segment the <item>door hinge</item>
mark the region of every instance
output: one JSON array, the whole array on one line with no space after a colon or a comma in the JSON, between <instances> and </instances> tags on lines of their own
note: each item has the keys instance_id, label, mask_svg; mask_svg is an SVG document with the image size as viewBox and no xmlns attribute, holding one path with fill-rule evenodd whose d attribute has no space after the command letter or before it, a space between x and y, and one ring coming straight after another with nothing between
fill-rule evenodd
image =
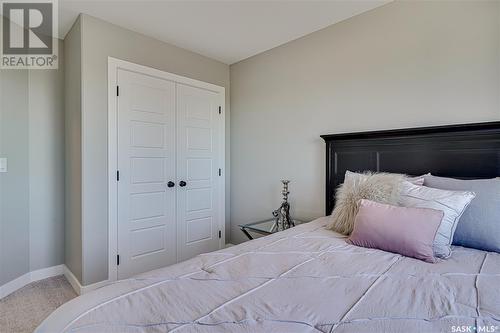
<instances>
[{"instance_id":1,"label":"door hinge","mask_svg":"<svg viewBox=\"0 0 500 333\"><path fill-rule=\"evenodd\" d=\"M220 115L222 112L221 107L220 105L218 109Z\"/></svg>"},{"instance_id":2,"label":"door hinge","mask_svg":"<svg viewBox=\"0 0 500 333\"><path fill-rule=\"evenodd\" d=\"M218 173L220 177L221 175L221 168L219 168Z\"/></svg>"},{"instance_id":3,"label":"door hinge","mask_svg":"<svg viewBox=\"0 0 500 333\"><path fill-rule=\"evenodd\" d=\"M222 233L220 229L218 232L219 240L222 236Z\"/></svg>"},{"instance_id":4,"label":"door hinge","mask_svg":"<svg viewBox=\"0 0 500 333\"><path fill-rule=\"evenodd\" d=\"M119 86L116 86L116 96L119 96Z\"/></svg>"},{"instance_id":5,"label":"door hinge","mask_svg":"<svg viewBox=\"0 0 500 333\"><path fill-rule=\"evenodd\" d=\"M116 178L118 182L120 179L120 173L118 169L116 172Z\"/></svg>"},{"instance_id":6,"label":"door hinge","mask_svg":"<svg viewBox=\"0 0 500 333\"><path fill-rule=\"evenodd\" d=\"M120 257L121 256L117 255L117 266L120 265Z\"/></svg>"}]
</instances>

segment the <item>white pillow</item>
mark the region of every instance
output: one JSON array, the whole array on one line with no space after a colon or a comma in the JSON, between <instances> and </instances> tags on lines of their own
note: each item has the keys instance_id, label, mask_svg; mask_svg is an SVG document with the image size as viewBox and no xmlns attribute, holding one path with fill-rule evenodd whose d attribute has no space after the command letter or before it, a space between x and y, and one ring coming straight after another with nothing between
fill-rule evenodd
<instances>
[{"instance_id":1,"label":"white pillow","mask_svg":"<svg viewBox=\"0 0 500 333\"><path fill-rule=\"evenodd\" d=\"M406 180L415 185L420 185L420 186L424 185L425 179L426 176L430 176L432 174L428 173L421 176L417 176L413 177L406 176L408 177Z\"/></svg>"},{"instance_id":2,"label":"white pillow","mask_svg":"<svg viewBox=\"0 0 500 333\"><path fill-rule=\"evenodd\" d=\"M451 254L451 245L456 228L460 218L467 207L476 195L472 192L466 191L450 191L415 185L409 182L405 181L402 185L400 197L400 204L405 207L428 208L444 211L444 215L435 237L433 247L435 256L442 258L448 258Z\"/></svg>"},{"instance_id":3,"label":"white pillow","mask_svg":"<svg viewBox=\"0 0 500 333\"><path fill-rule=\"evenodd\" d=\"M346 170L344 182L349 181L353 179L358 179L365 180L370 176L379 174L382 175L396 177L401 177L405 180L413 184L418 185L423 185L426 177L432 175L429 173L419 176L409 176L405 174L394 173L380 172L363 172L365 173L353 172Z\"/></svg>"}]
</instances>

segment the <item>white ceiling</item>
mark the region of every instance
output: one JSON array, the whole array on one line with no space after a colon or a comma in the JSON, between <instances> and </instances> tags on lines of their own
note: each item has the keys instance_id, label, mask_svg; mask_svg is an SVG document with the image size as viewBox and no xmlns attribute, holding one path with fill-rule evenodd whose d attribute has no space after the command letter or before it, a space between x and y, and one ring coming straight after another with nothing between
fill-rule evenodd
<instances>
[{"instance_id":1,"label":"white ceiling","mask_svg":"<svg viewBox=\"0 0 500 333\"><path fill-rule=\"evenodd\" d=\"M60 15L59 26L60 38L64 37L80 12L85 13L129 29L195 52L228 64L234 63L326 27L333 24L390 2L386 0L371 0L281 1L239 1L235 0L217 1L206 0L202 1L179 1L109 0L105 1L77 0L59 0Z\"/></svg>"}]
</instances>

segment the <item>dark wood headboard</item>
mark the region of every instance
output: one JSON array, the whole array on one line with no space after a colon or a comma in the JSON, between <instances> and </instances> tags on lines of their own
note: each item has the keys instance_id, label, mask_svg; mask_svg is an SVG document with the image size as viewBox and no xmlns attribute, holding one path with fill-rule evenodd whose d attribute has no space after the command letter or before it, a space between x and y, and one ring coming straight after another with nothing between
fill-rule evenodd
<instances>
[{"instance_id":1,"label":"dark wood headboard","mask_svg":"<svg viewBox=\"0 0 500 333\"><path fill-rule=\"evenodd\" d=\"M343 183L346 170L355 171L373 171L403 173L410 175L421 175L429 172L434 175L466 179L500 177L500 122L481 123L380 131L325 135L320 136L326 141L326 215L331 214L334 204L335 191L338 185Z\"/></svg>"}]
</instances>

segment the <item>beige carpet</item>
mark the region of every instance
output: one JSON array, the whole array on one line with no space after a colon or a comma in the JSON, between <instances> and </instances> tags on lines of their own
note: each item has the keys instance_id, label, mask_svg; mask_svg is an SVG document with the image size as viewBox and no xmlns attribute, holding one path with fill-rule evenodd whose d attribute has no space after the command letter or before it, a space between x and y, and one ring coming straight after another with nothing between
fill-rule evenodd
<instances>
[{"instance_id":1,"label":"beige carpet","mask_svg":"<svg viewBox=\"0 0 500 333\"><path fill-rule=\"evenodd\" d=\"M38 281L30 284L0 300L0 333L30 333L52 312L58 307L68 301L77 296L69 283L63 275Z\"/></svg>"}]
</instances>

